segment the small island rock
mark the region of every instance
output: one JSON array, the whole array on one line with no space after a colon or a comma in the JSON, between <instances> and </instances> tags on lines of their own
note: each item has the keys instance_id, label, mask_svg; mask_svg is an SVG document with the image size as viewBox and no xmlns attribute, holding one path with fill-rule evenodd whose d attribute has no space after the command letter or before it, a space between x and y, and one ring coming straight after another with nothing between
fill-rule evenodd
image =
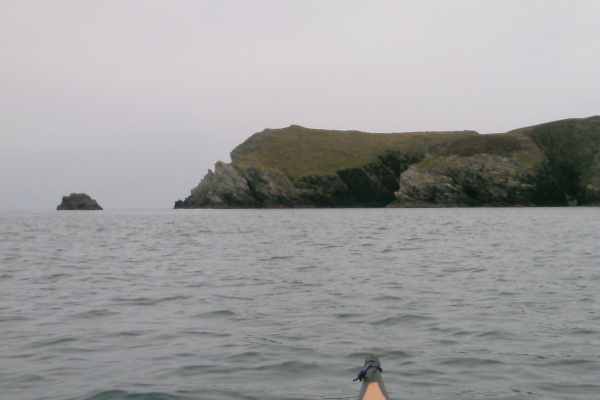
<instances>
[{"instance_id":1,"label":"small island rock","mask_svg":"<svg viewBox=\"0 0 600 400\"><path fill-rule=\"evenodd\" d=\"M84 193L73 193L68 196L63 196L61 204L57 206L57 210L103 210L96 200L91 198L90 196Z\"/></svg>"}]
</instances>

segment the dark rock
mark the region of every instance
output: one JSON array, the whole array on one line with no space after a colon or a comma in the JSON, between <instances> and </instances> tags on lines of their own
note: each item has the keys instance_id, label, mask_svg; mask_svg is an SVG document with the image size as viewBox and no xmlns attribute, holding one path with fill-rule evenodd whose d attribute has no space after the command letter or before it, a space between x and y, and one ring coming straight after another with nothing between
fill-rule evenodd
<instances>
[{"instance_id":1,"label":"dark rock","mask_svg":"<svg viewBox=\"0 0 600 400\"><path fill-rule=\"evenodd\" d=\"M61 204L57 206L57 210L103 210L96 200L91 198L90 196L84 193L73 193L68 196L63 196Z\"/></svg>"},{"instance_id":2,"label":"dark rock","mask_svg":"<svg viewBox=\"0 0 600 400\"><path fill-rule=\"evenodd\" d=\"M255 198L250 188L246 179L240 171L232 165L222 162L217 162L215 166L215 171L209 171L197 187L193 189L190 196L183 201L179 200L174 207L179 208L236 208L243 207L254 208L261 207L261 203Z\"/></svg>"}]
</instances>

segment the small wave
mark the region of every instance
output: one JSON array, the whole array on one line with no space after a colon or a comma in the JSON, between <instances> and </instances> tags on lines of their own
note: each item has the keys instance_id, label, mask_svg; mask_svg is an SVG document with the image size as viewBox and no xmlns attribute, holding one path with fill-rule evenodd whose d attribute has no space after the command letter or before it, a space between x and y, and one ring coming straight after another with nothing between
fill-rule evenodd
<instances>
[{"instance_id":1,"label":"small wave","mask_svg":"<svg viewBox=\"0 0 600 400\"><path fill-rule=\"evenodd\" d=\"M374 325L383 326L393 326L399 324L419 322L426 321L434 320L434 318L428 316L415 314L408 314L406 315L402 315L394 317L389 317L379 321L375 322L374 321Z\"/></svg>"},{"instance_id":2,"label":"small wave","mask_svg":"<svg viewBox=\"0 0 600 400\"><path fill-rule=\"evenodd\" d=\"M596 384L583 384L561 383L556 383L545 383L540 385L541 389L547 390L554 393L559 393L569 395L592 395L597 396L600 391L600 385Z\"/></svg>"},{"instance_id":3,"label":"small wave","mask_svg":"<svg viewBox=\"0 0 600 400\"><path fill-rule=\"evenodd\" d=\"M336 314L335 317L339 319L344 319L363 318L364 316L364 314L360 313L339 313L341 314Z\"/></svg>"},{"instance_id":4,"label":"small wave","mask_svg":"<svg viewBox=\"0 0 600 400\"><path fill-rule=\"evenodd\" d=\"M474 336L477 338L494 340L505 339L507 340L512 338L515 336L514 334L499 330L492 330L494 331L489 331L481 333L480 333Z\"/></svg>"},{"instance_id":5,"label":"small wave","mask_svg":"<svg viewBox=\"0 0 600 400\"><path fill-rule=\"evenodd\" d=\"M316 374L315 369L319 369L319 365L315 363L310 363L299 361L286 361L267 365L258 366L253 369L256 371L275 371L279 374L284 374L295 376L305 373L312 374L310 375Z\"/></svg>"},{"instance_id":6,"label":"small wave","mask_svg":"<svg viewBox=\"0 0 600 400\"><path fill-rule=\"evenodd\" d=\"M235 296L231 295L216 294L212 296L215 298L218 298L226 300L235 300L250 301L254 300L253 298L249 297L247 297Z\"/></svg>"},{"instance_id":7,"label":"small wave","mask_svg":"<svg viewBox=\"0 0 600 400\"><path fill-rule=\"evenodd\" d=\"M503 291L498 293L499 296L514 296L519 295L519 293L506 291Z\"/></svg>"},{"instance_id":8,"label":"small wave","mask_svg":"<svg viewBox=\"0 0 600 400\"><path fill-rule=\"evenodd\" d=\"M248 389L238 389L221 387L217 388L211 386L205 387L200 386L202 389L193 391L187 390L176 390L177 394L161 392L130 392L118 389L106 390L86 395L68 399L69 400L199 400L203 399L218 400L255 400L264 398L261 393L253 394L248 393Z\"/></svg>"},{"instance_id":9,"label":"small wave","mask_svg":"<svg viewBox=\"0 0 600 400\"><path fill-rule=\"evenodd\" d=\"M143 297L136 298L118 297L111 299L116 302L128 305L153 305L155 304L155 300L149 298Z\"/></svg>"},{"instance_id":10,"label":"small wave","mask_svg":"<svg viewBox=\"0 0 600 400\"><path fill-rule=\"evenodd\" d=\"M410 369L410 371L403 372L403 375L409 377L415 377L422 378L420 377L439 376L446 375L445 373L436 369L426 368L422 368L424 369Z\"/></svg>"},{"instance_id":11,"label":"small wave","mask_svg":"<svg viewBox=\"0 0 600 400\"><path fill-rule=\"evenodd\" d=\"M190 297L184 296L178 295L180 296L170 296L162 298L157 299L153 299L145 297L134 298L122 297L116 297L111 300L116 302L130 305L134 305L149 306L154 305L165 302L172 301L187 299Z\"/></svg>"},{"instance_id":12,"label":"small wave","mask_svg":"<svg viewBox=\"0 0 600 400\"><path fill-rule=\"evenodd\" d=\"M93 318L104 317L114 315L119 313L105 309L97 309L79 313L72 316L72 318L88 319Z\"/></svg>"},{"instance_id":13,"label":"small wave","mask_svg":"<svg viewBox=\"0 0 600 400\"><path fill-rule=\"evenodd\" d=\"M396 350L390 351L386 349L382 348L374 348L367 352L355 352L351 353L346 357L352 364L359 365L365 358L369 354L385 354L385 361L396 360L404 360L409 359L414 357L410 353L400 350Z\"/></svg>"},{"instance_id":14,"label":"small wave","mask_svg":"<svg viewBox=\"0 0 600 400\"><path fill-rule=\"evenodd\" d=\"M157 303L172 301L181 300L185 300L189 299L189 296L179 295L175 296L169 296L156 300L156 304Z\"/></svg>"},{"instance_id":15,"label":"small wave","mask_svg":"<svg viewBox=\"0 0 600 400\"><path fill-rule=\"evenodd\" d=\"M315 265L304 265L306 266L302 266L293 268L295 271L299 271L312 270L317 268L317 266Z\"/></svg>"},{"instance_id":16,"label":"small wave","mask_svg":"<svg viewBox=\"0 0 600 400\"><path fill-rule=\"evenodd\" d=\"M343 247L343 245L329 244L319 244L319 248L322 249L328 249L339 248Z\"/></svg>"},{"instance_id":17,"label":"small wave","mask_svg":"<svg viewBox=\"0 0 600 400\"><path fill-rule=\"evenodd\" d=\"M454 346L458 344L460 342L453 340L444 339L437 341L438 344L444 346Z\"/></svg>"},{"instance_id":18,"label":"small wave","mask_svg":"<svg viewBox=\"0 0 600 400\"><path fill-rule=\"evenodd\" d=\"M5 356L5 358L10 359L26 359L31 358L36 356L36 353L24 353L20 354L14 354L7 356Z\"/></svg>"},{"instance_id":19,"label":"small wave","mask_svg":"<svg viewBox=\"0 0 600 400\"><path fill-rule=\"evenodd\" d=\"M57 349L56 348L56 352L64 354L83 353L96 353L102 350L88 348L76 347L62 347Z\"/></svg>"},{"instance_id":20,"label":"small wave","mask_svg":"<svg viewBox=\"0 0 600 400\"><path fill-rule=\"evenodd\" d=\"M90 396L73 398L72 400L183 400L192 399L190 397L158 392L140 393L131 393L124 390L104 390L106 391L99 392Z\"/></svg>"},{"instance_id":21,"label":"small wave","mask_svg":"<svg viewBox=\"0 0 600 400\"><path fill-rule=\"evenodd\" d=\"M451 358L440 362L441 365L452 366L458 366L471 368L483 366L488 365L500 365L505 363L500 361L492 359L483 359L471 357L457 357Z\"/></svg>"},{"instance_id":22,"label":"small wave","mask_svg":"<svg viewBox=\"0 0 600 400\"><path fill-rule=\"evenodd\" d=\"M236 313L230 310L218 310L216 311L208 312L197 314L192 317L196 318L215 318L232 317L237 315Z\"/></svg>"},{"instance_id":23,"label":"small wave","mask_svg":"<svg viewBox=\"0 0 600 400\"><path fill-rule=\"evenodd\" d=\"M550 362L545 365L548 366L577 366L594 365L598 364L597 362L592 360L586 359L560 359L562 360L554 361Z\"/></svg>"},{"instance_id":24,"label":"small wave","mask_svg":"<svg viewBox=\"0 0 600 400\"><path fill-rule=\"evenodd\" d=\"M28 321L32 319L30 318L17 315L6 315L4 316L0 316L0 322L5 322L24 321Z\"/></svg>"},{"instance_id":25,"label":"small wave","mask_svg":"<svg viewBox=\"0 0 600 400\"><path fill-rule=\"evenodd\" d=\"M48 379L41 375L28 373L19 373L14 375L2 374L2 387L7 388L30 387L31 384L44 384L42 383ZM6 397L2 397L3 399Z\"/></svg>"},{"instance_id":26,"label":"small wave","mask_svg":"<svg viewBox=\"0 0 600 400\"><path fill-rule=\"evenodd\" d=\"M455 336L459 337L473 335L474 333L475 332L466 331L462 330L460 331L455 332L450 336Z\"/></svg>"},{"instance_id":27,"label":"small wave","mask_svg":"<svg viewBox=\"0 0 600 400\"><path fill-rule=\"evenodd\" d=\"M225 337L232 336L232 334L231 333L221 332L214 332L203 330L186 330L181 332L181 333L189 335L205 336L210 337Z\"/></svg>"},{"instance_id":28,"label":"small wave","mask_svg":"<svg viewBox=\"0 0 600 400\"><path fill-rule=\"evenodd\" d=\"M141 331L124 331L113 334L110 335L112 336L116 336L131 337L135 337L139 336L144 335L145 332Z\"/></svg>"},{"instance_id":29,"label":"small wave","mask_svg":"<svg viewBox=\"0 0 600 400\"><path fill-rule=\"evenodd\" d=\"M587 296L578 300L579 302L586 303L595 303L596 301L596 299L592 297Z\"/></svg>"},{"instance_id":30,"label":"small wave","mask_svg":"<svg viewBox=\"0 0 600 400\"><path fill-rule=\"evenodd\" d=\"M47 281L54 281L58 280L62 278L71 276L71 274L59 273L55 273L57 274L53 274L46 276L44 276L43 279Z\"/></svg>"},{"instance_id":31,"label":"small wave","mask_svg":"<svg viewBox=\"0 0 600 400\"><path fill-rule=\"evenodd\" d=\"M404 298L396 296L390 295L384 295L375 298L372 300L379 301L385 301L383 302L392 301L400 301L404 300Z\"/></svg>"},{"instance_id":32,"label":"small wave","mask_svg":"<svg viewBox=\"0 0 600 400\"><path fill-rule=\"evenodd\" d=\"M175 370L174 375L179 376L200 376L204 374L228 374L232 372L231 367L226 367L220 366L213 364L198 364L194 365L189 365L181 367Z\"/></svg>"},{"instance_id":33,"label":"small wave","mask_svg":"<svg viewBox=\"0 0 600 400\"><path fill-rule=\"evenodd\" d=\"M241 353L230 355L232 356L227 357L228 362L244 365L248 363L253 363L262 358L265 355L256 351L247 351Z\"/></svg>"},{"instance_id":34,"label":"small wave","mask_svg":"<svg viewBox=\"0 0 600 400\"><path fill-rule=\"evenodd\" d=\"M576 328L572 330L572 333L575 335L597 335L598 333L598 331L590 329L582 328Z\"/></svg>"},{"instance_id":35,"label":"small wave","mask_svg":"<svg viewBox=\"0 0 600 400\"><path fill-rule=\"evenodd\" d=\"M404 351L399 350L396 350L392 351L386 351L388 352L382 351L377 352L385 355L386 360L396 360L394 359L402 360L414 357L411 354Z\"/></svg>"},{"instance_id":36,"label":"small wave","mask_svg":"<svg viewBox=\"0 0 600 400\"><path fill-rule=\"evenodd\" d=\"M77 339L73 337L62 337L64 338L60 338L43 341L36 342L31 345L35 348L60 345L77 341Z\"/></svg>"},{"instance_id":37,"label":"small wave","mask_svg":"<svg viewBox=\"0 0 600 400\"><path fill-rule=\"evenodd\" d=\"M270 256L272 257L262 258L259 259L260 261L269 262L283 260L287 260L292 259L295 257L293 256Z\"/></svg>"}]
</instances>

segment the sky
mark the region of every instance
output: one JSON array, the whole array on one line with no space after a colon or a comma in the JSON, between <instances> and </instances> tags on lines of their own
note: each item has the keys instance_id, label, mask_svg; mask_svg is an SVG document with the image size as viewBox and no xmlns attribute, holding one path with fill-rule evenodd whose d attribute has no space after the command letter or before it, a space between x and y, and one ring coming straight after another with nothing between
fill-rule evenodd
<instances>
[{"instance_id":1,"label":"sky","mask_svg":"<svg viewBox=\"0 0 600 400\"><path fill-rule=\"evenodd\" d=\"M55 1L1 0L0 5L0 210L55 209L65 194L87 192L106 209L169 209L177 199L184 199L218 160L230 162L229 152L255 132L297 124L310 128L391 132L451 130L475 130L485 135L556 120L600 115L600 1L592 0L444 0L438 1L324 0L119 0Z\"/></svg>"}]
</instances>

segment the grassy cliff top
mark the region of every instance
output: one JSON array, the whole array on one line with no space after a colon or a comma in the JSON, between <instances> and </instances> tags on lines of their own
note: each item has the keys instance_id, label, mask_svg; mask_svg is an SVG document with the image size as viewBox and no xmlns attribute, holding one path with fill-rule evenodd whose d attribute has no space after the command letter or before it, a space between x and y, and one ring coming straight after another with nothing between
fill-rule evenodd
<instances>
[{"instance_id":1,"label":"grassy cliff top","mask_svg":"<svg viewBox=\"0 0 600 400\"><path fill-rule=\"evenodd\" d=\"M522 133L532 138L548 155L553 161L564 164L576 169L582 169L588 167L593 161L600 150L600 116L578 119L567 119L519 129L512 132Z\"/></svg>"},{"instance_id":2,"label":"grassy cliff top","mask_svg":"<svg viewBox=\"0 0 600 400\"><path fill-rule=\"evenodd\" d=\"M449 155L464 156L466 157L484 153L502 156L509 156L517 152L527 151L528 152L535 152L539 151L535 143L527 136L517 132L512 133L504 133L480 135L453 140L447 143L436 146L431 150L434 154L442 156Z\"/></svg>"},{"instance_id":3,"label":"grassy cliff top","mask_svg":"<svg viewBox=\"0 0 600 400\"><path fill-rule=\"evenodd\" d=\"M362 166L377 161L379 157L392 153L417 154L425 154L430 147L455 140L480 136L476 131L393 133L385 134L354 131L339 131L311 129L294 125L281 129L267 129L252 136L233 150L231 154L232 164L243 168L252 167L277 168L296 178L308 176L322 176L335 174L339 170Z\"/></svg>"}]
</instances>

